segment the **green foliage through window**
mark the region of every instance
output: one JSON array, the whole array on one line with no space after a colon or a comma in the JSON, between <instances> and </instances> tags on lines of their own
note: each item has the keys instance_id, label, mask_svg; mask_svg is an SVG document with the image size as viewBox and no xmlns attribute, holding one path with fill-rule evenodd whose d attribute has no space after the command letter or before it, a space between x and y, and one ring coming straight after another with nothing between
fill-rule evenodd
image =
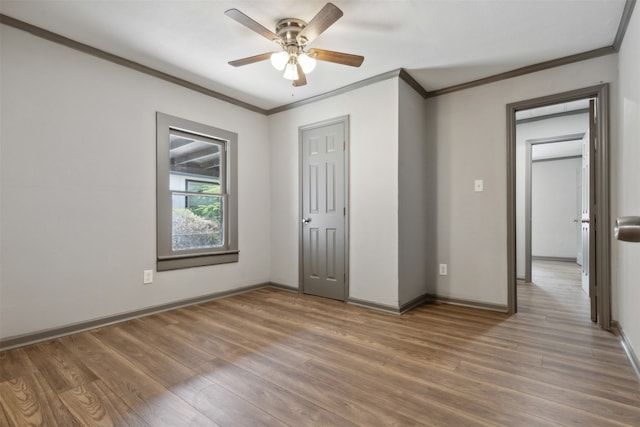
<instances>
[{"instance_id":1,"label":"green foliage through window","mask_svg":"<svg viewBox=\"0 0 640 427\"><path fill-rule=\"evenodd\" d=\"M222 222L222 202L221 198L192 196L187 196L187 208L196 215L207 219L215 221L220 225ZM197 192L207 194L220 194L220 185L216 183L194 181L186 180L187 188L185 189L189 192Z\"/></svg>"}]
</instances>

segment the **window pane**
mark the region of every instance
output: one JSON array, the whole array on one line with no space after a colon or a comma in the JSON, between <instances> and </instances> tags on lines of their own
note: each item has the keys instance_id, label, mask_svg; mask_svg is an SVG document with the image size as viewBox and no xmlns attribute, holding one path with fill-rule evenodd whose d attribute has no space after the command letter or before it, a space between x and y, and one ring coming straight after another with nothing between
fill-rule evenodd
<instances>
[{"instance_id":1,"label":"window pane","mask_svg":"<svg viewBox=\"0 0 640 427\"><path fill-rule=\"evenodd\" d=\"M184 190L184 183L185 177L191 177L205 181L211 181L220 184L222 144L199 138L195 136L191 137L184 133L176 134L172 133L170 136L170 172L171 178L170 182L171 190L178 191Z\"/></svg>"},{"instance_id":2,"label":"window pane","mask_svg":"<svg viewBox=\"0 0 640 427\"><path fill-rule=\"evenodd\" d=\"M172 199L173 210L172 215L172 251L206 248L224 247L224 229L223 224L224 196L212 195L192 196L173 194Z\"/></svg>"},{"instance_id":3,"label":"window pane","mask_svg":"<svg viewBox=\"0 0 640 427\"><path fill-rule=\"evenodd\" d=\"M186 180L186 192L195 192L211 194L221 194L220 188L220 184L216 182L208 182L202 181Z\"/></svg>"}]
</instances>

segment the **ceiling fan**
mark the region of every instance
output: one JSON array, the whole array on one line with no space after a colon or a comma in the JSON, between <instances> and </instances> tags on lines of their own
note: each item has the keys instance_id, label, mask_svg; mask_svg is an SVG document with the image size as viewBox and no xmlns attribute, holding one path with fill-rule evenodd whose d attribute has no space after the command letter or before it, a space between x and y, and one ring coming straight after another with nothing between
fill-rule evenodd
<instances>
[{"instance_id":1,"label":"ceiling fan","mask_svg":"<svg viewBox=\"0 0 640 427\"><path fill-rule=\"evenodd\" d=\"M316 60L331 62L355 67L359 67L364 62L364 57L357 55L314 48L307 49L307 45L315 39L342 16L343 12L337 7L331 3L327 3L309 23L295 18L287 18L279 20L276 25L275 33L269 30L243 13L236 9L228 9L224 14L264 37L277 43L282 49L276 52L269 52L228 62L231 65L237 67L269 59L274 67L280 71L284 71L283 78L291 80L294 87L306 85L306 76L315 68Z\"/></svg>"}]
</instances>

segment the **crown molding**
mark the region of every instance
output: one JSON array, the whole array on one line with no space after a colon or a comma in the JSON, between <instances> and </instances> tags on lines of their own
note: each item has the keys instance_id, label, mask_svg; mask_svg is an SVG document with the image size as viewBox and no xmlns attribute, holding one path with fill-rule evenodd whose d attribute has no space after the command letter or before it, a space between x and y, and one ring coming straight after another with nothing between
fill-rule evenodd
<instances>
[{"instance_id":1,"label":"crown molding","mask_svg":"<svg viewBox=\"0 0 640 427\"><path fill-rule=\"evenodd\" d=\"M613 46L616 52L620 50L623 40L633 12L636 0L626 0L625 4L619 25L617 33L614 40Z\"/></svg>"},{"instance_id":2,"label":"crown molding","mask_svg":"<svg viewBox=\"0 0 640 427\"><path fill-rule=\"evenodd\" d=\"M312 103L338 95L358 89L375 83L397 77L401 75L403 70L401 68L396 70L390 71L340 88L302 100L271 109L266 112L267 115L271 115Z\"/></svg>"},{"instance_id":3,"label":"crown molding","mask_svg":"<svg viewBox=\"0 0 640 427\"><path fill-rule=\"evenodd\" d=\"M111 62L192 90L200 93L261 114L266 114L266 110L188 81L116 55L77 41L3 14L0 14L0 23L29 33L33 35L64 46Z\"/></svg>"},{"instance_id":4,"label":"crown molding","mask_svg":"<svg viewBox=\"0 0 640 427\"><path fill-rule=\"evenodd\" d=\"M606 55L617 53L620 48L634 8L636 0L626 0L616 36L612 45L543 62L527 66L468 82L432 91L427 92L426 98L434 97L450 93L520 76L531 73L586 60L595 58Z\"/></svg>"},{"instance_id":5,"label":"crown molding","mask_svg":"<svg viewBox=\"0 0 640 427\"><path fill-rule=\"evenodd\" d=\"M292 109L345 93L382 81L392 78L399 77L409 85L424 98L431 98L540 71L582 61L616 53L620 48L634 8L636 0L626 0L617 33L612 45L527 66L471 81L431 91L427 91L419 82L414 79L406 69L402 68L384 73L325 93L270 109L264 109L185 80L118 56L14 18L0 13L0 23L25 31L39 37L100 58L181 86L245 109L268 116Z\"/></svg>"},{"instance_id":6,"label":"crown molding","mask_svg":"<svg viewBox=\"0 0 640 427\"><path fill-rule=\"evenodd\" d=\"M404 69L400 69L399 77L415 90L419 94L425 99L429 93L410 75L408 71Z\"/></svg>"},{"instance_id":7,"label":"crown molding","mask_svg":"<svg viewBox=\"0 0 640 427\"><path fill-rule=\"evenodd\" d=\"M429 98L467 89L516 77L556 67L616 53L614 46L609 46L588 51L551 60L527 66L464 83L428 92L426 97Z\"/></svg>"}]
</instances>

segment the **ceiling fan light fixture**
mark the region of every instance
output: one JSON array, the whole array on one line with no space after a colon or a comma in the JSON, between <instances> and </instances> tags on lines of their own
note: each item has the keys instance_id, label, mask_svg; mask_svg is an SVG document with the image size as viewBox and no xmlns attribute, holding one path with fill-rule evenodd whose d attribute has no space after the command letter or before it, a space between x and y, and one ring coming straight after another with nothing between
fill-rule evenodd
<instances>
[{"instance_id":1,"label":"ceiling fan light fixture","mask_svg":"<svg viewBox=\"0 0 640 427\"><path fill-rule=\"evenodd\" d=\"M292 58L286 65L284 71L283 77L286 79L294 81L299 79L296 63L294 58Z\"/></svg>"},{"instance_id":2,"label":"ceiling fan light fixture","mask_svg":"<svg viewBox=\"0 0 640 427\"><path fill-rule=\"evenodd\" d=\"M279 71L283 71L285 68L289 59L289 54L285 51L280 51L282 52L277 52L272 54L270 58L273 67Z\"/></svg>"},{"instance_id":3,"label":"ceiling fan light fixture","mask_svg":"<svg viewBox=\"0 0 640 427\"><path fill-rule=\"evenodd\" d=\"M276 23L275 32L271 31L237 9L230 9L225 11L225 15L272 42L277 43L282 51L269 52L228 62L235 67L251 64L269 59L274 67L281 72L284 78L293 82L294 88L307 85L306 74L311 73L319 61L325 61L355 67L359 67L364 60L363 56L312 48L309 52L305 52L306 47L328 28L343 16L343 12L336 6L329 2L308 22L295 18L287 18L281 19Z\"/></svg>"},{"instance_id":4,"label":"ceiling fan light fixture","mask_svg":"<svg viewBox=\"0 0 640 427\"><path fill-rule=\"evenodd\" d=\"M307 74L311 73L314 69L316 65L316 59L312 57L305 53L301 53L303 54L298 55L297 60L301 67L304 73Z\"/></svg>"}]
</instances>

